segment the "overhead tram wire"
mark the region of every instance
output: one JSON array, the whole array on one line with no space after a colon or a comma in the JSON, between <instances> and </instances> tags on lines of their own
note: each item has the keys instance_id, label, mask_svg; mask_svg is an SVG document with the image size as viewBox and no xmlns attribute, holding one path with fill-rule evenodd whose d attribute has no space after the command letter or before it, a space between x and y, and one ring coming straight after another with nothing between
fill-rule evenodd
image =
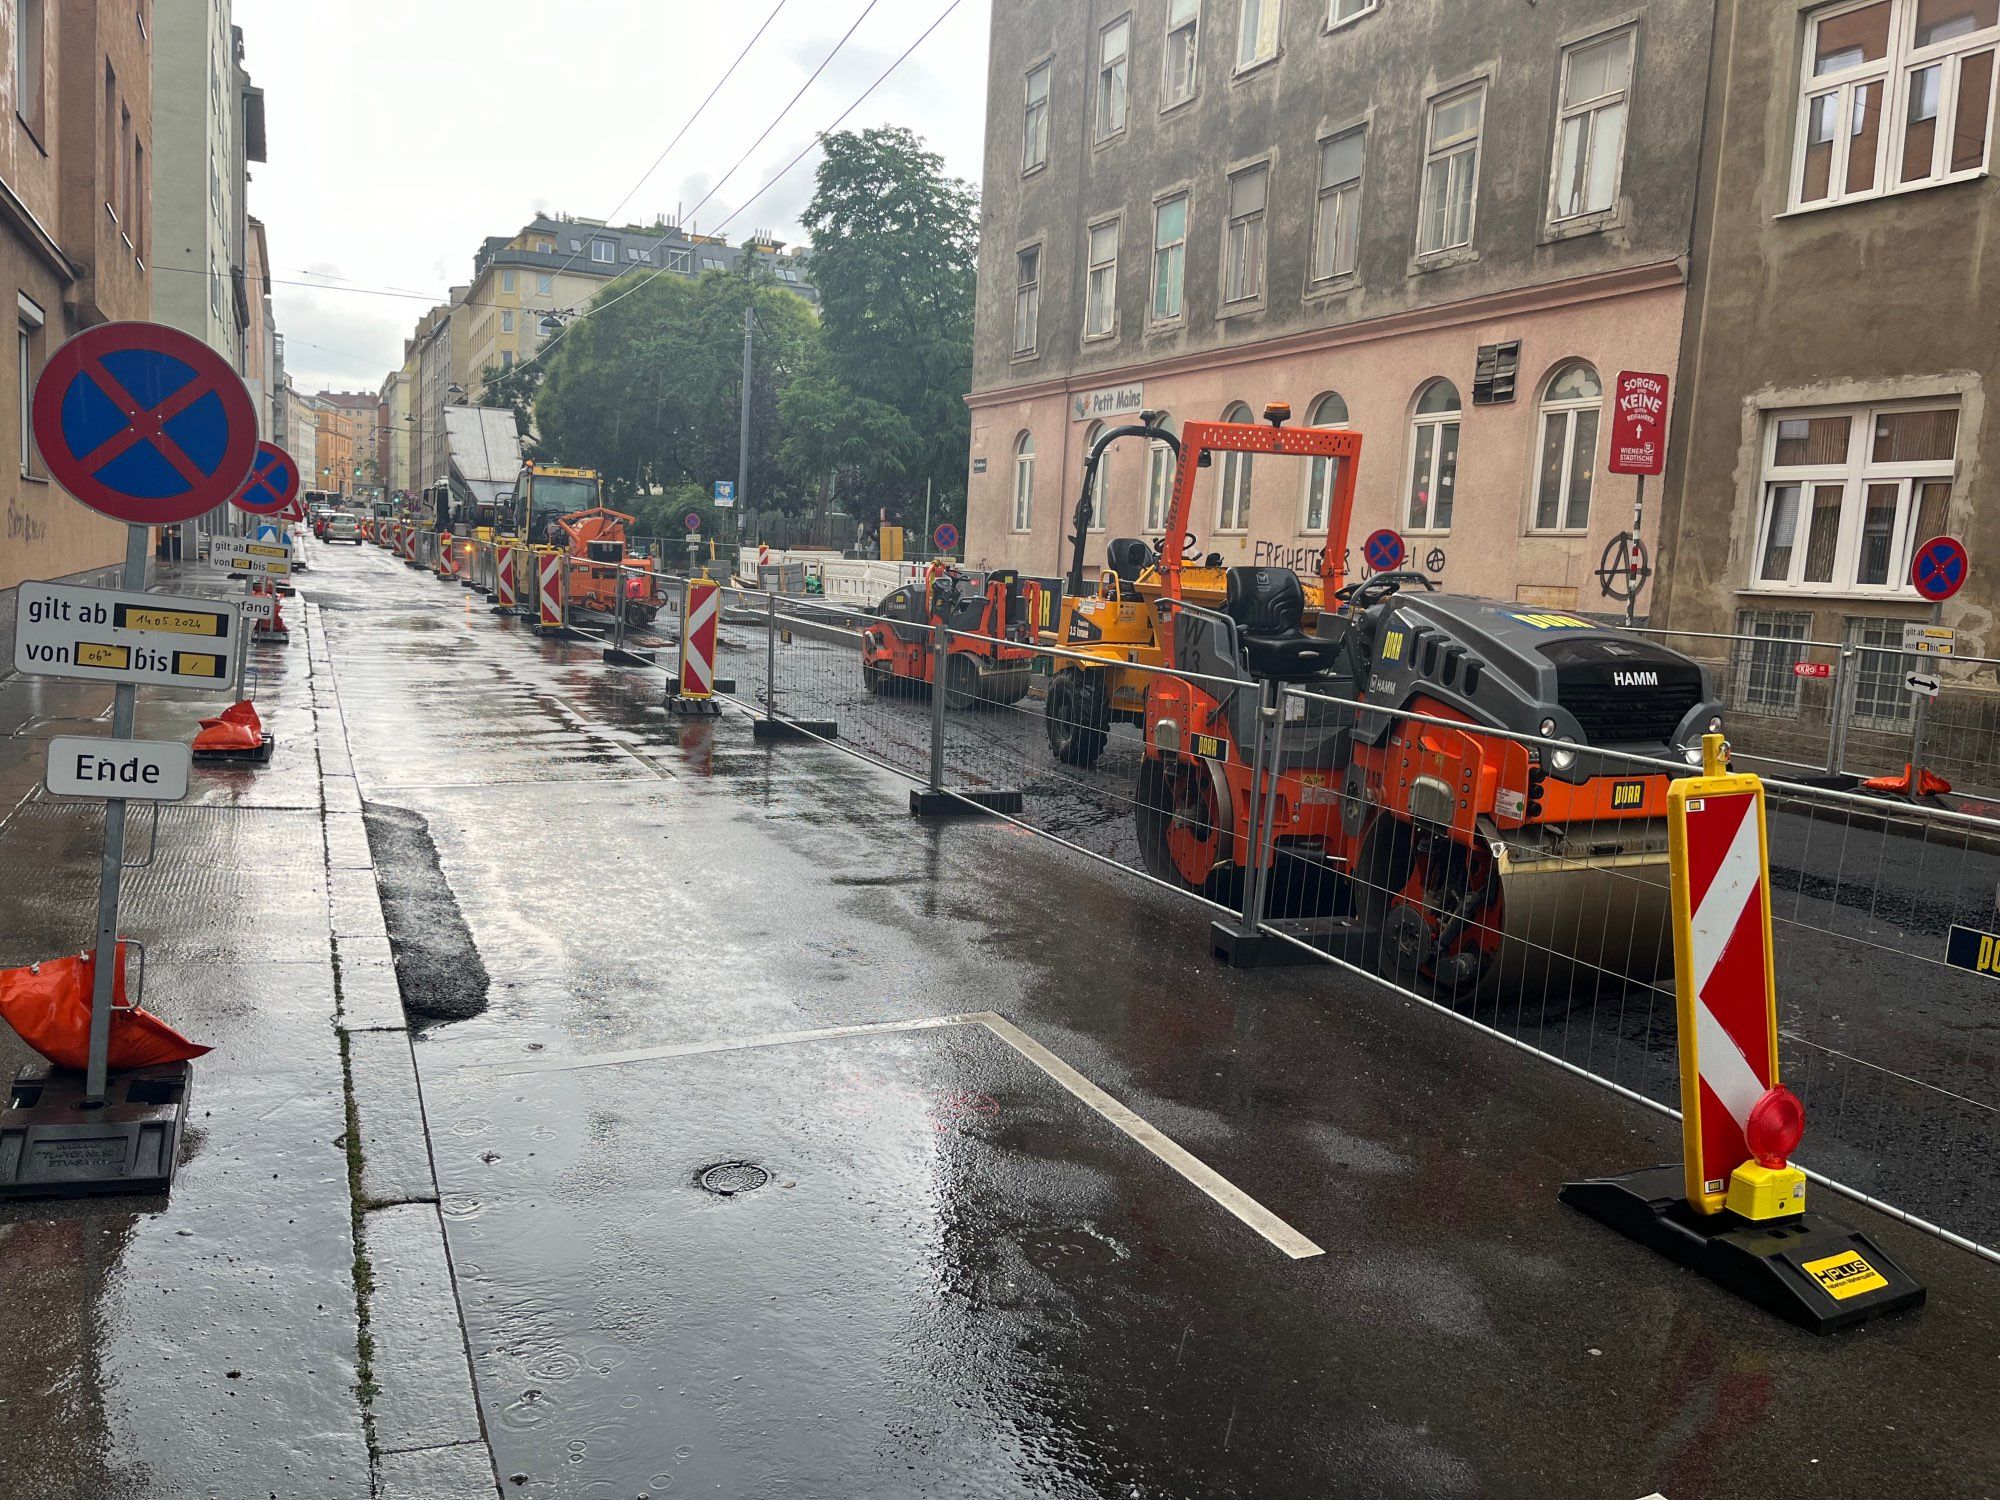
<instances>
[{"instance_id":1,"label":"overhead tram wire","mask_svg":"<svg viewBox=\"0 0 2000 1500\"><path fill-rule=\"evenodd\" d=\"M812 142L727 216L715 227L719 230L742 214L795 168L823 142L824 137L836 129L864 103L962 4L964 0L950 0L937 16L871 84L830 123L815 133ZM514 368L518 370L538 361L553 350L575 325L638 291L665 272L665 267L657 267L637 280L633 286L606 301L586 309L563 326L560 332L527 359L516 364ZM822 63L820 71L833 59L831 52L826 61ZM759 139L759 143L771 133L768 128ZM666 241L655 241L655 250ZM867 15L865 10L862 17L857 19L856 26ZM736 166L740 167L744 163L740 159ZM772 130L779 123L774 120ZM785 113L791 108L788 103ZM798 102L796 95L792 103Z\"/></svg>"}]
</instances>

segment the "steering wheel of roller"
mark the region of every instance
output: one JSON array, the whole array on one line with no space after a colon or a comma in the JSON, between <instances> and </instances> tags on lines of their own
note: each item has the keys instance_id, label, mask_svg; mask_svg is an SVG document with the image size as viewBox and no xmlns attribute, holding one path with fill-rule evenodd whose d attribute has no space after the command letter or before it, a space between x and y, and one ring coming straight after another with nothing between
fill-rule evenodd
<instances>
[{"instance_id":1,"label":"steering wheel of roller","mask_svg":"<svg viewBox=\"0 0 2000 1500\"><path fill-rule=\"evenodd\" d=\"M1391 572L1377 575L1358 584L1346 586L1335 597L1352 605L1356 612L1363 612L1400 592L1405 585L1419 584L1428 592L1436 591L1438 584L1426 574L1410 572Z\"/></svg>"},{"instance_id":2,"label":"steering wheel of roller","mask_svg":"<svg viewBox=\"0 0 2000 1500\"><path fill-rule=\"evenodd\" d=\"M962 603L961 577L954 573L942 573L933 580L931 596L934 612L944 615L947 619L955 617Z\"/></svg>"},{"instance_id":3,"label":"steering wheel of roller","mask_svg":"<svg viewBox=\"0 0 2000 1500\"><path fill-rule=\"evenodd\" d=\"M1184 567L1190 565L1195 557L1199 544L1199 537L1190 530L1184 536L1181 547L1181 559ZM1163 536L1155 549L1155 562L1156 566L1164 563L1166 551L1166 542Z\"/></svg>"}]
</instances>

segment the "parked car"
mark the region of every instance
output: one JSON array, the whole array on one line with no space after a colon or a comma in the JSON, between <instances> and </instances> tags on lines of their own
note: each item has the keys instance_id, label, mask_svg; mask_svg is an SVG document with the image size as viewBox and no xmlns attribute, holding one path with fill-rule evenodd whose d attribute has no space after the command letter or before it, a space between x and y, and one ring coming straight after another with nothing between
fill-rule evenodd
<instances>
[{"instance_id":1,"label":"parked car","mask_svg":"<svg viewBox=\"0 0 2000 1500\"><path fill-rule=\"evenodd\" d=\"M342 512L333 512L326 515L322 539L328 542L350 542L359 547L362 543L360 524L353 514Z\"/></svg>"}]
</instances>

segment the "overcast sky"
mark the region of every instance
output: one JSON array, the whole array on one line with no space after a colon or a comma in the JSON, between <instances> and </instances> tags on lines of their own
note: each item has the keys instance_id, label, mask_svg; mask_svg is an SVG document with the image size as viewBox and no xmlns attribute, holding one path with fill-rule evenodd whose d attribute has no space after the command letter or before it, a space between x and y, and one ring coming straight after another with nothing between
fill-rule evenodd
<instances>
[{"instance_id":1,"label":"overcast sky","mask_svg":"<svg viewBox=\"0 0 2000 1500\"><path fill-rule=\"evenodd\" d=\"M287 338L287 366L300 389L378 389L427 301L470 279L473 254L485 236L514 233L538 211L607 217L636 185L779 0L345 0L312 6L297 0L234 0L252 78L267 94L269 162L253 165L248 208L268 226L278 330ZM858 31L766 141L696 217L701 228L721 222L830 123L945 9L945 0L841 0L790 0L698 122L617 215L625 223L693 207L729 169L864 11ZM923 135L955 174L977 182L982 145L989 0L962 0L948 19L848 120L844 129L898 123ZM725 229L732 241L760 228L799 242L797 217L810 193L816 153ZM343 285L417 292L410 298L335 290Z\"/></svg>"}]
</instances>

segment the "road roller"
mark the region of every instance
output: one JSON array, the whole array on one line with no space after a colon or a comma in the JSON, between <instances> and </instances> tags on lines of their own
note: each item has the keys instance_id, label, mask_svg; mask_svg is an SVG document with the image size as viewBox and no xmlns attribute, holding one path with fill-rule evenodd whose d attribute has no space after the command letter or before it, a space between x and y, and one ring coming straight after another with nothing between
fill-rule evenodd
<instances>
[{"instance_id":1,"label":"road roller","mask_svg":"<svg viewBox=\"0 0 2000 1500\"><path fill-rule=\"evenodd\" d=\"M1143 711L1144 752L1135 796L1137 841L1150 874L1233 907L1248 875L1274 890L1268 871L1283 861L1292 887L1302 871L1327 898L1346 953L1421 993L1452 997L1593 970L1638 982L1653 980L1672 966L1667 917L1667 765L1699 767L1701 736L1722 731L1722 710L1703 666L1648 640L1565 613L1445 593L1424 573L1384 572L1350 583L1344 566L1362 434L1288 427L1289 408L1271 405L1263 423L1186 423L1158 568L1157 624L1163 659L1183 676L1152 674ZM1289 568L1224 568L1220 601L1191 599L1183 563L1196 478L1218 452L1325 462L1333 467L1330 536L1311 587Z\"/></svg>"},{"instance_id":2,"label":"road roller","mask_svg":"<svg viewBox=\"0 0 2000 1500\"><path fill-rule=\"evenodd\" d=\"M924 581L908 584L885 597L872 612L877 619L863 631L861 649L864 681L871 693L882 694L903 686L934 685L934 630L941 623L951 631L944 669L947 707L964 710L980 703L1015 704L1028 694L1034 654L1034 630L1040 615L1040 585L1009 570L974 576L942 563L933 563Z\"/></svg>"}]
</instances>

